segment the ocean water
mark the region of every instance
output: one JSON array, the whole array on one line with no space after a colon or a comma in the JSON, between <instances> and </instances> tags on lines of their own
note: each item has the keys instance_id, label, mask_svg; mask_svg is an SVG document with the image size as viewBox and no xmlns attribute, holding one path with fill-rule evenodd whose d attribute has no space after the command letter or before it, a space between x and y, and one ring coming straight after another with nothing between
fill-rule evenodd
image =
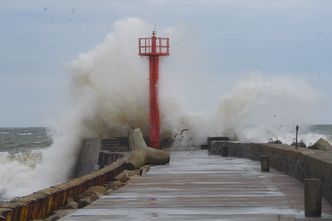
<instances>
[{"instance_id":1,"label":"ocean water","mask_svg":"<svg viewBox=\"0 0 332 221\"><path fill-rule=\"evenodd\" d=\"M31 183L33 178L29 175L29 171L33 171L38 164L40 164L43 158L43 152L52 145L53 141L52 136L52 131L44 127L23 127L21 128L0 128L0 178L1 176L0 185L0 200L8 200L15 196L23 195L20 192L20 185L27 185L21 180L26 180ZM16 193L9 196L5 195L9 192ZM22 176L23 173L26 177Z\"/></svg>"},{"instance_id":2,"label":"ocean water","mask_svg":"<svg viewBox=\"0 0 332 221\"><path fill-rule=\"evenodd\" d=\"M51 131L44 127L25 127L21 128L0 128L0 152L9 152L13 153L18 152L28 151L36 149L49 147L52 143L52 138Z\"/></svg>"},{"instance_id":3,"label":"ocean water","mask_svg":"<svg viewBox=\"0 0 332 221\"><path fill-rule=\"evenodd\" d=\"M23 127L21 128L0 128L0 153L7 153L11 154L22 153L30 153L34 150L41 150L50 146L53 142L52 136L53 132L49 129L44 127ZM275 126L263 126L248 126L244 127L242 133L241 131L240 139L256 142L267 142L269 138L276 139L280 139L283 143L290 144L295 136L295 125L287 126L283 125ZM299 140L304 140L308 144L312 144L320 138L323 138L332 143L332 125L320 125L308 125L300 126L299 135Z\"/></svg>"},{"instance_id":4,"label":"ocean water","mask_svg":"<svg viewBox=\"0 0 332 221\"><path fill-rule=\"evenodd\" d=\"M332 138L332 125L310 125L306 131L308 133L313 132L319 134L323 134L329 137L330 138Z\"/></svg>"},{"instance_id":5,"label":"ocean water","mask_svg":"<svg viewBox=\"0 0 332 221\"><path fill-rule=\"evenodd\" d=\"M291 144L295 139L296 129L296 125L258 125L256 126L247 126L241 127L236 131L238 136L240 140L245 141L265 143L270 139L276 140L277 139L281 141L285 144ZM325 125L318 124L314 125L299 125L299 129L298 140L301 141L301 140L308 146L314 144L318 139L322 138L328 141L332 144L332 125Z\"/></svg>"}]
</instances>

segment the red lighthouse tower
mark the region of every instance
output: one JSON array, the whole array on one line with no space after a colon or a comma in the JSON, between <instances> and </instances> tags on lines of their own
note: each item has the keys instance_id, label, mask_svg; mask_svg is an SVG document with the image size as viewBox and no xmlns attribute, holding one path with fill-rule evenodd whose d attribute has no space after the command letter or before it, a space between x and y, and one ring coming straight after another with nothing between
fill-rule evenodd
<instances>
[{"instance_id":1,"label":"red lighthouse tower","mask_svg":"<svg viewBox=\"0 0 332 221\"><path fill-rule=\"evenodd\" d=\"M144 56L149 56L149 112L150 110L149 117L150 143L150 147L160 148L160 120L159 113L158 90L159 66L159 56L169 56L169 38L164 38L156 37L154 30L152 33L152 37L146 38L139 38L139 55Z\"/></svg>"}]
</instances>

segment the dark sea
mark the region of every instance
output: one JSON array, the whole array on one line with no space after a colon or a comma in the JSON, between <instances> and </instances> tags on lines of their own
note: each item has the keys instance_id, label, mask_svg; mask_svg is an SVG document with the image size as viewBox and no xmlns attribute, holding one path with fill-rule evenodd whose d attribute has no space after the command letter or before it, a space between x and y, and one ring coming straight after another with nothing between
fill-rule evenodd
<instances>
[{"instance_id":1,"label":"dark sea","mask_svg":"<svg viewBox=\"0 0 332 221\"><path fill-rule=\"evenodd\" d=\"M48 129L44 127L24 127L20 128L0 128L0 152L18 152L27 151L40 148L44 148L49 147L52 143L52 132Z\"/></svg>"},{"instance_id":2,"label":"dark sea","mask_svg":"<svg viewBox=\"0 0 332 221\"><path fill-rule=\"evenodd\" d=\"M51 130L45 127L21 127L17 128L0 128L0 152L6 152L13 153L29 151L39 149L44 149L50 146L53 142L52 136L53 138L54 131ZM286 143L290 143L295 135L294 126L274 126L272 127L263 127L258 129L257 127L250 127L250 129L246 128L244 132L247 133L247 138L257 142L264 142L268 140L268 138L277 138ZM321 137L328 140L328 141L332 142L332 125L306 125L300 127L299 139L303 139L307 144L312 144ZM254 134L254 136L249 136L250 133Z\"/></svg>"},{"instance_id":3,"label":"dark sea","mask_svg":"<svg viewBox=\"0 0 332 221\"><path fill-rule=\"evenodd\" d=\"M40 164L43 158L44 152L52 145L53 141L52 136L53 132L49 129L44 127L24 127L20 128L0 128L0 200L8 200L14 197L29 193L29 189L24 191L25 186L27 189L34 180L34 176L33 172L37 164Z\"/></svg>"}]
</instances>

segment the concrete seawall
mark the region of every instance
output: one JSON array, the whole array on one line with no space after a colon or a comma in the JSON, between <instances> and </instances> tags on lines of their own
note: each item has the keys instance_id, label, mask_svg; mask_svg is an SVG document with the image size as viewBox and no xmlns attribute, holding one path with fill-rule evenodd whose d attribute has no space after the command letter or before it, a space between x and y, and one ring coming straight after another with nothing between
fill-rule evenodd
<instances>
[{"instance_id":1,"label":"concrete seawall","mask_svg":"<svg viewBox=\"0 0 332 221\"><path fill-rule=\"evenodd\" d=\"M330 152L300 148L297 150L292 146L287 145L269 144L243 143L237 142L217 141L211 143L208 148L209 152L214 154L221 155L226 152L231 157L248 158L254 160L260 160L261 155L267 155L270 159L270 164L273 168L290 175L303 182L304 178L317 178L321 180L322 188L322 194L332 206L332 153Z\"/></svg>"},{"instance_id":2,"label":"concrete seawall","mask_svg":"<svg viewBox=\"0 0 332 221\"><path fill-rule=\"evenodd\" d=\"M0 221L20 221L42 219L51 215L53 211L58 210L66 204L67 199L71 198L77 200L80 194L84 193L89 187L101 185L113 180L114 178L124 170L125 159L124 157L99 170L90 173L84 176L72 180L67 183L57 185L31 194L8 202L4 202L0 204Z\"/></svg>"},{"instance_id":3,"label":"concrete seawall","mask_svg":"<svg viewBox=\"0 0 332 221\"><path fill-rule=\"evenodd\" d=\"M128 162L131 158L130 157L136 152L130 152L129 147L129 142L127 137L112 137L104 139L106 138L87 139L83 141L77 164L75 170L74 178L66 183L61 184L32 193L32 194L15 199L9 202L0 202L0 221L20 221L42 219L49 217L55 211L64 207L70 199L77 201L80 196L87 191L89 187L97 186L101 186L109 182L114 181L115 177L121 173L124 169L128 167ZM154 157L145 163L155 164L161 160ZM166 138L160 143L163 145L167 145L171 144ZM148 152L144 155L148 160Z\"/></svg>"},{"instance_id":4,"label":"concrete seawall","mask_svg":"<svg viewBox=\"0 0 332 221\"><path fill-rule=\"evenodd\" d=\"M83 141L75 171L74 178L83 176L89 173L105 166L116 160L121 155L126 155L125 153L129 152L128 145L128 138L124 137L111 137L113 138L103 139L96 138L92 139L86 139Z\"/></svg>"}]
</instances>

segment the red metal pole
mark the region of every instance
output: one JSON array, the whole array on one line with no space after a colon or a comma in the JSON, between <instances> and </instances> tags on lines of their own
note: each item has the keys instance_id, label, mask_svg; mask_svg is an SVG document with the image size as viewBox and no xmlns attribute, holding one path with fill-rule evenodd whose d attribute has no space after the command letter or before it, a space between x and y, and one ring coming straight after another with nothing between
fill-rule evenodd
<instances>
[{"instance_id":1,"label":"red metal pole","mask_svg":"<svg viewBox=\"0 0 332 221\"><path fill-rule=\"evenodd\" d=\"M149 58L150 78L149 83L150 91L150 97L149 95L150 101L149 100L150 104L149 103L150 109L150 117L149 121L150 131L150 145L151 147L160 148L160 121L159 112L158 93L158 89L159 67L159 56L150 56Z\"/></svg>"},{"instance_id":2,"label":"red metal pole","mask_svg":"<svg viewBox=\"0 0 332 221\"><path fill-rule=\"evenodd\" d=\"M151 147L160 148L160 121L159 112L158 93L158 89L159 67L159 56L154 54L156 54L156 39L155 32L153 32L151 49L152 55L149 56L149 61L150 77L149 84L150 90L149 88L150 96L149 94L150 101L149 99L150 113L149 125L150 127L150 145Z\"/></svg>"},{"instance_id":3,"label":"red metal pole","mask_svg":"<svg viewBox=\"0 0 332 221\"><path fill-rule=\"evenodd\" d=\"M144 56L149 56L149 124L150 142L149 146L156 148L160 148L160 125L159 106L158 89L159 67L159 56L169 56L169 38L157 38L155 35L155 31L153 31L152 37L146 38L139 38L139 55Z\"/></svg>"}]
</instances>

